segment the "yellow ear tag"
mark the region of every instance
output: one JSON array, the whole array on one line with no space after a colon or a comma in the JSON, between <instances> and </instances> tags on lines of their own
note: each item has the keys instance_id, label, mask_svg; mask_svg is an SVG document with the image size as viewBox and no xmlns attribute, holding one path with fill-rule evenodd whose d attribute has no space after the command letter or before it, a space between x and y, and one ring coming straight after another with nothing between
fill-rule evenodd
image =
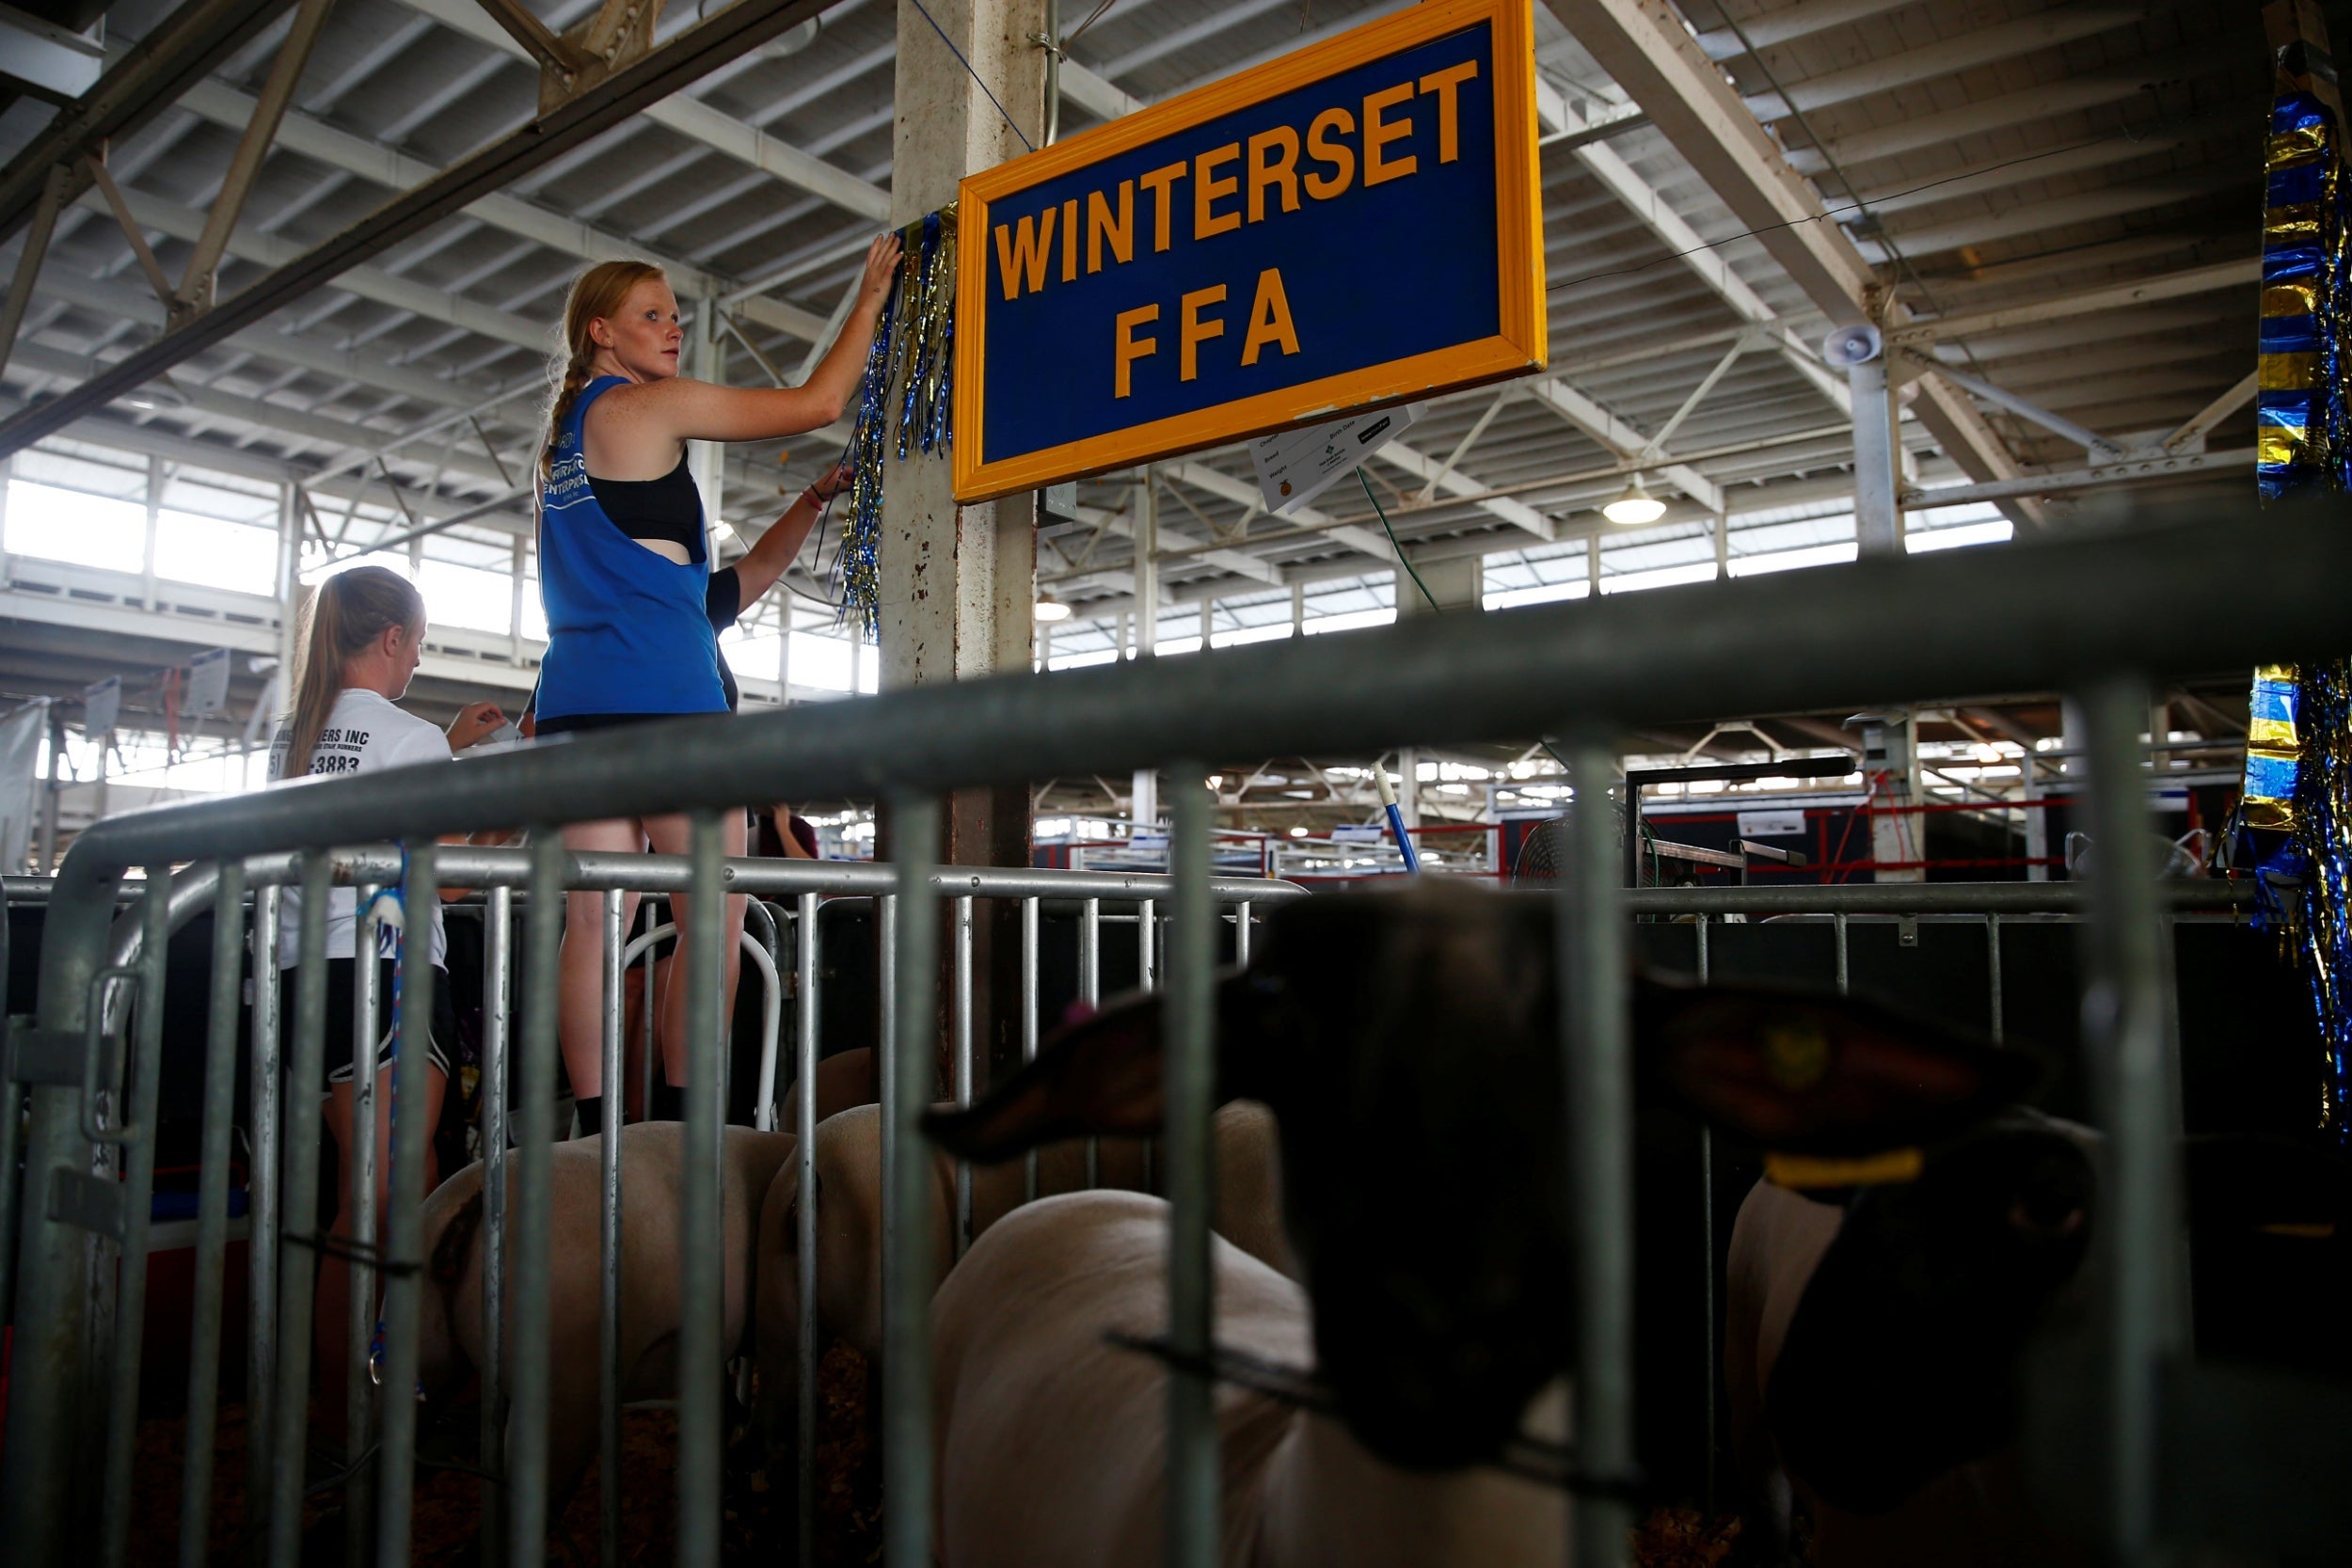
<instances>
[{"instance_id":1,"label":"yellow ear tag","mask_svg":"<svg viewBox=\"0 0 2352 1568\"><path fill-rule=\"evenodd\" d=\"M1924 1169L1923 1150L1914 1146L1860 1157L1830 1157L1773 1152L1766 1153L1763 1166L1767 1181L1792 1190L1900 1184L1915 1180Z\"/></svg>"},{"instance_id":2,"label":"yellow ear tag","mask_svg":"<svg viewBox=\"0 0 2352 1568\"><path fill-rule=\"evenodd\" d=\"M1763 1062L1770 1078L1780 1087L1792 1091L1808 1090L1826 1074L1830 1058L1830 1042L1820 1028L1805 1022L1771 1024L1763 1030L1761 1042Z\"/></svg>"}]
</instances>

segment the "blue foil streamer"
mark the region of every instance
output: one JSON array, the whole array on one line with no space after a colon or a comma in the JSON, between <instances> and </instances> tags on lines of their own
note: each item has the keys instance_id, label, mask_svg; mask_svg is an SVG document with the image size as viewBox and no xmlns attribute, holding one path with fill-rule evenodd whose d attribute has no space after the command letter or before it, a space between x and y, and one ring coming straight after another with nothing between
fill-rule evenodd
<instances>
[{"instance_id":1,"label":"blue foil streamer","mask_svg":"<svg viewBox=\"0 0 2352 1568\"><path fill-rule=\"evenodd\" d=\"M2352 217L2346 211L2343 137L2331 62L2310 40L2280 49L2265 158L2265 200L2256 428L2258 491L2265 500L2313 486L2341 491L2352 481L2352 397L2346 389L2347 314L2352 312ZM2317 1127L2342 1144L2352 1147L2352 662L2337 660L2262 673L2250 694L2249 749L2239 816L2256 878L2256 924L2280 929L2308 976L2320 1044ZM2297 311L2292 293L2269 293L2283 284L2301 291L2312 309Z\"/></svg>"}]
</instances>

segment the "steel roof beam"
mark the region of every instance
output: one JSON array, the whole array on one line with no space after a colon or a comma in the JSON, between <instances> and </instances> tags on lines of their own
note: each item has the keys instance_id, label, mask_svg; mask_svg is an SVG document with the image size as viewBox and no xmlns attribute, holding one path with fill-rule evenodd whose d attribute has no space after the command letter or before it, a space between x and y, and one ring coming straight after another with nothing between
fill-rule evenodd
<instances>
[{"instance_id":1,"label":"steel roof beam","mask_svg":"<svg viewBox=\"0 0 2352 1568\"><path fill-rule=\"evenodd\" d=\"M358 425L292 406L199 386L182 386L178 393L189 409L283 435L308 444L327 446L337 452L395 449L402 440L400 432ZM19 345L16 363L37 373L87 380L104 370L103 361L30 342ZM453 473L492 483L503 483L503 478L490 462L460 450L444 458L437 451L421 453L388 452L405 461L443 467Z\"/></svg>"},{"instance_id":2,"label":"steel roof beam","mask_svg":"<svg viewBox=\"0 0 2352 1568\"><path fill-rule=\"evenodd\" d=\"M1552 380L1536 383L1531 388L1531 396L1596 441L1613 457L1629 461L1644 456L1651 447L1650 439L1630 423L1563 381ZM1711 513L1721 510L1725 502L1722 489L1691 466L1661 456L1655 471Z\"/></svg>"},{"instance_id":3,"label":"steel roof beam","mask_svg":"<svg viewBox=\"0 0 2352 1568\"><path fill-rule=\"evenodd\" d=\"M705 293L723 280L692 263L653 253L635 241L504 194L494 194L470 204L464 212L491 227L535 241L560 252L592 261L643 255L662 264L681 294ZM443 170L388 146L350 134L298 112L288 112L280 125L276 144L395 192L423 184ZM252 96L215 80L197 84L181 100L183 107L215 124L234 129L248 123L257 105Z\"/></svg>"},{"instance_id":4,"label":"steel roof beam","mask_svg":"<svg viewBox=\"0 0 2352 1568\"><path fill-rule=\"evenodd\" d=\"M293 0L190 0L158 24L130 51L0 170L0 240L16 232L30 220L50 168L62 164L73 171L65 198L75 198L90 182L82 160L145 125L194 83L199 81L262 32L286 9Z\"/></svg>"},{"instance_id":5,"label":"steel roof beam","mask_svg":"<svg viewBox=\"0 0 2352 1568\"><path fill-rule=\"evenodd\" d=\"M1263 499L1254 485L1197 460L1183 460L1157 465L1161 476L1185 483L1245 508L1263 508ZM1387 539L1360 526L1337 522L1327 515L1310 507L1299 507L1280 515L1291 524L1322 531L1336 542L1394 565L1400 558Z\"/></svg>"},{"instance_id":6,"label":"steel roof beam","mask_svg":"<svg viewBox=\"0 0 2352 1568\"><path fill-rule=\"evenodd\" d=\"M1865 257L1883 261L1892 261L1898 246L1908 259L2168 207L2238 188L2251 195L2259 189L2259 172L2250 167L2219 169L2208 177L2154 183L2117 185L2009 209L1997 214L1986 213L1928 224L1882 226L1885 238L1857 237L1857 244Z\"/></svg>"},{"instance_id":7,"label":"steel roof beam","mask_svg":"<svg viewBox=\"0 0 2352 1568\"><path fill-rule=\"evenodd\" d=\"M1648 112L1653 123L1815 305L1836 324L1869 319L1878 301L1877 277L1843 231L1829 218L1818 194L1788 164L1774 142L1670 10L1650 0L1546 0L1556 15L1616 83ZM2019 471L2014 458L1965 396L1939 381L1930 380L1912 410L1971 478L1989 482L2010 478ZM2038 522L2038 514L2026 507L2018 515ZM1889 325L1902 325L1899 305Z\"/></svg>"},{"instance_id":8,"label":"steel roof beam","mask_svg":"<svg viewBox=\"0 0 2352 1568\"><path fill-rule=\"evenodd\" d=\"M887 223L891 213L889 192L819 158L791 146L691 97L680 96L648 104L642 111L644 117L802 190L807 191L870 221ZM402 0L403 4L457 32L525 61L533 61L530 52L471 0ZM818 7L808 6L806 14L816 14Z\"/></svg>"},{"instance_id":9,"label":"steel roof beam","mask_svg":"<svg viewBox=\"0 0 2352 1568\"><path fill-rule=\"evenodd\" d=\"M1811 0L1807 3L1741 20L1740 26L1748 40L1760 50L1842 25L1848 25L1912 4L1914 0ZM1723 61L1745 53L1746 46L1729 25L1699 33L1697 40L1712 60Z\"/></svg>"},{"instance_id":10,"label":"steel roof beam","mask_svg":"<svg viewBox=\"0 0 2352 1568\"><path fill-rule=\"evenodd\" d=\"M1806 113L2048 49L2141 22L2148 12L2144 4L2062 7L1961 34L1928 46L1905 49L1850 67L1786 84L1788 93L1765 92L1749 95L1744 103L1758 121L1773 121L1798 112Z\"/></svg>"},{"instance_id":11,"label":"steel roof beam","mask_svg":"<svg viewBox=\"0 0 2352 1568\"><path fill-rule=\"evenodd\" d=\"M1625 159L1604 144L1578 146L1574 155L1681 263L1717 293L1745 323L1779 325L1777 314L1740 278L1719 250L1708 245ZM1851 392L1842 377L1831 373L1806 347L1784 333L1773 345L1784 360L1845 415L1851 417Z\"/></svg>"},{"instance_id":12,"label":"steel roof beam","mask_svg":"<svg viewBox=\"0 0 2352 1568\"><path fill-rule=\"evenodd\" d=\"M567 150L640 113L820 9L823 0L737 0L590 89L484 148L425 185L398 196L320 245L289 260L230 299L127 358L90 383L0 423L0 455L19 450L315 290Z\"/></svg>"},{"instance_id":13,"label":"steel roof beam","mask_svg":"<svg viewBox=\"0 0 2352 1568\"><path fill-rule=\"evenodd\" d=\"M411 281L378 267L353 266L331 280L340 291L427 319L449 323L490 338L543 353L550 346L544 328L458 294ZM126 203L140 226L193 244L206 222L203 213L139 192L125 191ZM302 258L305 249L295 243L246 225L233 231L228 244L230 255L270 268L283 268ZM81 205L94 211L106 212L105 200L93 190L81 197Z\"/></svg>"},{"instance_id":14,"label":"steel roof beam","mask_svg":"<svg viewBox=\"0 0 2352 1568\"><path fill-rule=\"evenodd\" d=\"M1927 148L1944 147L1965 137L2141 98L2153 83L2208 74L2234 67L2229 51L2200 50L2133 61L2091 75L2064 77L1948 110L1830 135L1825 150L1800 147L1788 153L1792 166L1805 174L1826 173L1829 156L1850 170L1865 163Z\"/></svg>"},{"instance_id":15,"label":"steel roof beam","mask_svg":"<svg viewBox=\"0 0 2352 1568\"><path fill-rule=\"evenodd\" d=\"M2260 259L2250 258L2058 295L1906 324L1886 335L1890 347L1921 347L1949 340L1985 334L2137 305L2256 285L2262 276Z\"/></svg>"}]
</instances>

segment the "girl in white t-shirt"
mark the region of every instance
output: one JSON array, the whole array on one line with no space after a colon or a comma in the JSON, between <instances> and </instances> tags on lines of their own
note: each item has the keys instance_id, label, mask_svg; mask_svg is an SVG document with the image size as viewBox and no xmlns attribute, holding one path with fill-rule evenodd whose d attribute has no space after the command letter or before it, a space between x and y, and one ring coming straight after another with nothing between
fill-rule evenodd
<instances>
[{"instance_id":1,"label":"girl in white t-shirt","mask_svg":"<svg viewBox=\"0 0 2352 1568\"><path fill-rule=\"evenodd\" d=\"M270 782L343 776L452 758L453 753L487 736L505 721L496 705L481 702L463 708L447 734L395 706L418 668L426 621L424 603L407 579L383 567L362 566L328 578L313 595L299 634L294 708L277 732L270 756ZM323 1117L337 1145L342 1186L331 1237L347 1241L351 1227L355 1040L358 1031L355 976L356 891L345 887L330 893L326 926L327 997ZM408 911L405 961L436 968L424 1104L400 1110L437 1123L455 1038L453 998L444 965L447 945L438 901L428 911ZM349 1322L349 1271L331 1250L321 1252L315 1326L323 1421L328 1434L343 1431ZM387 1212L390 1169L392 950L389 929L378 942L376 1051L380 1064L374 1093L376 1214ZM281 896L280 969L292 970L298 961L301 921L300 890L289 886ZM423 1189L431 1191L438 1178L428 1136Z\"/></svg>"}]
</instances>

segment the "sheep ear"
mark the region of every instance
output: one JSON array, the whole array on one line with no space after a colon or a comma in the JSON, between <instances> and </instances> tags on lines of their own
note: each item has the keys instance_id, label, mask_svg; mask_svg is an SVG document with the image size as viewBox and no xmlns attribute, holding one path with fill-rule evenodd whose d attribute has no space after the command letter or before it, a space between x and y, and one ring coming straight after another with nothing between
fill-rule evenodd
<instances>
[{"instance_id":1,"label":"sheep ear","mask_svg":"<svg viewBox=\"0 0 2352 1568\"><path fill-rule=\"evenodd\" d=\"M1054 1032L1032 1062L965 1111L931 1110L923 1119L924 1132L940 1148L962 1158L987 1163L1004 1161L1048 1142L1087 1135L1147 1134L1157 1131L1162 1117L1162 1000L1157 994L1142 993L1121 998L1089 1018Z\"/></svg>"},{"instance_id":2,"label":"sheep ear","mask_svg":"<svg viewBox=\"0 0 2352 1568\"><path fill-rule=\"evenodd\" d=\"M929 1111L921 1123L926 1133L942 1150L984 1164L1005 1161L1048 1142L1082 1136L1151 1135L1160 1132L1163 1119L1163 999L1158 993L1136 993L1118 999L1094 1015L1057 1030L1041 1047L1037 1058L966 1111ZM1264 1032L1257 1024L1269 983L1237 972L1221 981L1217 995L1218 1101L1264 1091L1257 1044Z\"/></svg>"},{"instance_id":3,"label":"sheep ear","mask_svg":"<svg viewBox=\"0 0 2352 1568\"><path fill-rule=\"evenodd\" d=\"M2015 1101L2030 1090L2042 1074L2036 1058L1851 997L1750 988L1685 988L1646 980L1637 987L1637 1028L1648 1060L1668 1089L1708 1120L1778 1151L1848 1156L1904 1148L1947 1136Z\"/></svg>"}]
</instances>

